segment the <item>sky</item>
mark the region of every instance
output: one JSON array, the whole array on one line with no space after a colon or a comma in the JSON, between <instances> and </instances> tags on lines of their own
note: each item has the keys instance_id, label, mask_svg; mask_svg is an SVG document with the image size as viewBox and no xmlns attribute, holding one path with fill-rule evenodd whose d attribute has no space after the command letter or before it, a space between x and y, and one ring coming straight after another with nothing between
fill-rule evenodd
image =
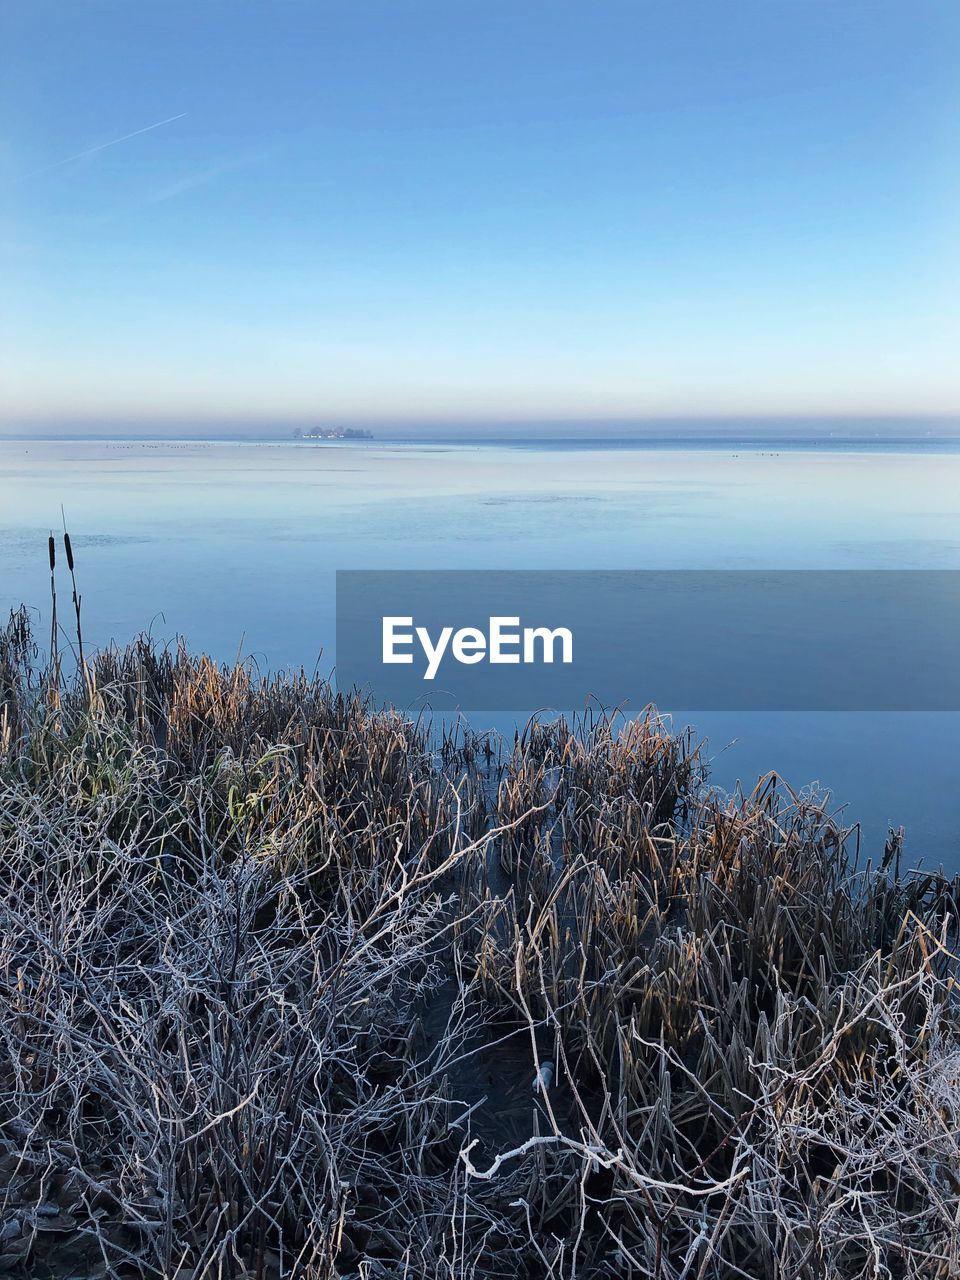
<instances>
[{"instance_id":1,"label":"sky","mask_svg":"<svg viewBox=\"0 0 960 1280\"><path fill-rule=\"evenodd\" d=\"M960 5L954 0L358 0L161 0L0 0L0 428L23 431L156 424L173 431L215 424L625 422L679 417L960 415Z\"/></svg>"}]
</instances>

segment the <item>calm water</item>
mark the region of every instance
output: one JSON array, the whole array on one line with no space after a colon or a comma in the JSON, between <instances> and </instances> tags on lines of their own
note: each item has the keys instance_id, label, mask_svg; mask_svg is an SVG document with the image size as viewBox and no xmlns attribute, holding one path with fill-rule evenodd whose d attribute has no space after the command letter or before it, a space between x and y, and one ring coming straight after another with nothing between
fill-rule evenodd
<instances>
[{"instance_id":1,"label":"calm water","mask_svg":"<svg viewBox=\"0 0 960 1280\"><path fill-rule=\"evenodd\" d=\"M62 503L75 544L88 638L99 644L147 629L166 641L178 634L224 659L252 653L266 666L333 666L333 572L338 568L960 568L960 451L932 446L885 451L873 443L858 450L732 444L714 448L505 446L376 443L362 445L0 441L0 610L26 601L45 625L49 617L45 537L60 526ZM850 819L862 821L869 851L877 851L888 823L907 826L907 850L914 859L960 871L960 717L948 714L711 714L663 708L709 735L715 780L727 786L775 768L797 788L820 782Z\"/></svg>"}]
</instances>

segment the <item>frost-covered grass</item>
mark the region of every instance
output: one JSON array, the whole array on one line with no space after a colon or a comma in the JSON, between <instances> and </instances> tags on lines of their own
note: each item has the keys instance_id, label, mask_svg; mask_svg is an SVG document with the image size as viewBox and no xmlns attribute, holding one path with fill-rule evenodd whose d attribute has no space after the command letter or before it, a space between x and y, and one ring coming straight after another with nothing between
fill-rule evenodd
<instances>
[{"instance_id":1,"label":"frost-covered grass","mask_svg":"<svg viewBox=\"0 0 960 1280\"><path fill-rule=\"evenodd\" d=\"M0 640L0 1268L27 1275L194 1277L664 1277L948 1277L960 1273L960 1039L955 987L956 889L936 875L902 875L895 836L873 871L854 868L852 840L820 807L767 780L753 795L719 799L705 785L695 746L652 715L632 724L532 725L507 753L460 730L434 742L425 729L305 677L261 680L253 670L139 644L92 657L76 680L34 668L25 615L16 614Z\"/></svg>"}]
</instances>

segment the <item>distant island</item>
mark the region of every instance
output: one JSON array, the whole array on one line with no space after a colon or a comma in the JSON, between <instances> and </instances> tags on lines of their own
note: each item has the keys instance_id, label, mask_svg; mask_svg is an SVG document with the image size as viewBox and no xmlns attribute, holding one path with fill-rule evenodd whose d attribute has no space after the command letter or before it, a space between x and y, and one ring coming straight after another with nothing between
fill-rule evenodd
<instances>
[{"instance_id":1,"label":"distant island","mask_svg":"<svg viewBox=\"0 0 960 1280\"><path fill-rule=\"evenodd\" d=\"M373 440L373 435L369 430L352 428L340 429L317 429L305 432L298 428L293 431L294 438L312 440L342 440L346 441L365 440Z\"/></svg>"}]
</instances>

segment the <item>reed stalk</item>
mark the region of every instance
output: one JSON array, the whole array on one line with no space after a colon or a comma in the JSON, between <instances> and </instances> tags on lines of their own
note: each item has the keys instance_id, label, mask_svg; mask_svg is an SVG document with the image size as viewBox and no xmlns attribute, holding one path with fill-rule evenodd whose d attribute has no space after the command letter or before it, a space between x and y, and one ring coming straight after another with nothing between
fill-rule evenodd
<instances>
[{"instance_id":1,"label":"reed stalk","mask_svg":"<svg viewBox=\"0 0 960 1280\"><path fill-rule=\"evenodd\" d=\"M728 798L710 789L697 744L651 711L630 723L595 712L575 723L531 721L509 750L458 725L442 733L300 673L271 677L141 639L126 648L84 653L75 581L79 665L75 678L61 672L54 628L49 659L40 665L23 610L0 633L0 1269L14 1275L279 1278L390 1277L714 1280L945 1279L960 1273L960 1016L957 1003L958 883L904 869L899 831L865 864L856 832L773 777Z\"/></svg>"}]
</instances>

